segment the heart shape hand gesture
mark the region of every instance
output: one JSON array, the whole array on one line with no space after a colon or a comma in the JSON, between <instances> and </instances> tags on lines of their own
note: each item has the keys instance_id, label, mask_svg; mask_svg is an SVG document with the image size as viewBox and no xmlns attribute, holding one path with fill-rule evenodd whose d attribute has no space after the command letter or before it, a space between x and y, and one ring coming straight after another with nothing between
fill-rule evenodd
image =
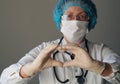
<instances>
[{"instance_id":1,"label":"heart shape hand gesture","mask_svg":"<svg viewBox=\"0 0 120 84\"><path fill-rule=\"evenodd\" d=\"M76 45L72 44L68 44L63 46L59 46L55 44L51 44L49 45L41 51L41 52L38 56L32 63L28 64L23 67L23 72L30 76L46 68L57 66L58 67L63 67L74 66L86 69L87 70L89 70L97 73L101 73L102 70L103 72L104 67L104 63L94 60L89 55L85 50ZM53 60L55 59L51 58L51 55L55 50L59 50L66 51L68 50L73 54L74 58L73 60L67 61L63 63L57 60Z\"/></svg>"}]
</instances>

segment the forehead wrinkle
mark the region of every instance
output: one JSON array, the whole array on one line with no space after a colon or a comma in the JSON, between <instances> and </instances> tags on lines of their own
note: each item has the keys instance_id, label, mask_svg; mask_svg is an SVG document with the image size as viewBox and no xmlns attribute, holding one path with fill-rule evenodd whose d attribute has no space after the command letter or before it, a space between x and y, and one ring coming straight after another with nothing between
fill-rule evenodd
<instances>
[{"instance_id":1,"label":"forehead wrinkle","mask_svg":"<svg viewBox=\"0 0 120 84\"><path fill-rule=\"evenodd\" d=\"M79 7L77 5L76 7L74 6L70 7L64 12L64 14L68 13L73 14L75 13L75 15L78 14L84 13L86 12Z\"/></svg>"}]
</instances>

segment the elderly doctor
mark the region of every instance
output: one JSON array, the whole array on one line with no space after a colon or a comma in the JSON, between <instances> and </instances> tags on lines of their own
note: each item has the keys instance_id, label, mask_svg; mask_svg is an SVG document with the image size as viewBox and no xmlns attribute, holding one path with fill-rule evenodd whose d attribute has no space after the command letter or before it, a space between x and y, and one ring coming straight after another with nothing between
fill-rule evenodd
<instances>
[{"instance_id":1,"label":"elderly doctor","mask_svg":"<svg viewBox=\"0 0 120 84\"><path fill-rule=\"evenodd\" d=\"M32 50L28 53L16 63L3 70L0 80L0 84L28 84L29 80L33 78L36 74L39 74L39 84L120 84L120 57L107 46L103 44L91 43L93 42L88 41L85 37L88 32L95 27L97 17L96 8L94 4L91 0L59 0L53 12L54 19L56 23L58 30L62 32L63 36L63 37L54 41L48 42L44 42Z\"/></svg>"}]
</instances>

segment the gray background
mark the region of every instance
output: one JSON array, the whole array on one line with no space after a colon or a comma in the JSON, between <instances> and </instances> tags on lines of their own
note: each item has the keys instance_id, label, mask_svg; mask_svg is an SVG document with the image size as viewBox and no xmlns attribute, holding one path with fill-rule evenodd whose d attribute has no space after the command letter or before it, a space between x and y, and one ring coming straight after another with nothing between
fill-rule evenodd
<instances>
[{"instance_id":1,"label":"gray background","mask_svg":"<svg viewBox=\"0 0 120 84\"><path fill-rule=\"evenodd\" d=\"M12 64L17 62L22 56L30 50L38 45L44 41L54 40L55 39L60 37L61 35L62 34L58 31L57 30L54 22L52 16L52 11L55 5L57 0L0 0L0 74L4 68ZM94 0L95 3L98 10L98 22L95 29L88 34L87 38L92 41L101 43L102 42L106 44L119 54L120 54L120 44L119 46L120 40L120 15L120 9L119 11L120 5L119 7L120 0ZM30 84L38 84L37 77L33 79Z\"/></svg>"}]
</instances>

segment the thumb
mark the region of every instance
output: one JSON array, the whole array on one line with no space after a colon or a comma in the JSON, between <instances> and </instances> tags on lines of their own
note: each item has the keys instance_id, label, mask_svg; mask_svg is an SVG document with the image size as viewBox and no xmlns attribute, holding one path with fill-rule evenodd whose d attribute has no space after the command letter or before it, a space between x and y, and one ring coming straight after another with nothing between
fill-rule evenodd
<instances>
[{"instance_id":1,"label":"thumb","mask_svg":"<svg viewBox=\"0 0 120 84\"><path fill-rule=\"evenodd\" d=\"M59 61L53 60L52 62L52 66L54 66L63 67L63 63Z\"/></svg>"},{"instance_id":2,"label":"thumb","mask_svg":"<svg viewBox=\"0 0 120 84\"><path fill-rule=\"evenodd\" d=\"M75 66L74 62L73 61L73 60L69 61L68 61L63 64L63 67Z\"/></svg>"}]
</instances>

